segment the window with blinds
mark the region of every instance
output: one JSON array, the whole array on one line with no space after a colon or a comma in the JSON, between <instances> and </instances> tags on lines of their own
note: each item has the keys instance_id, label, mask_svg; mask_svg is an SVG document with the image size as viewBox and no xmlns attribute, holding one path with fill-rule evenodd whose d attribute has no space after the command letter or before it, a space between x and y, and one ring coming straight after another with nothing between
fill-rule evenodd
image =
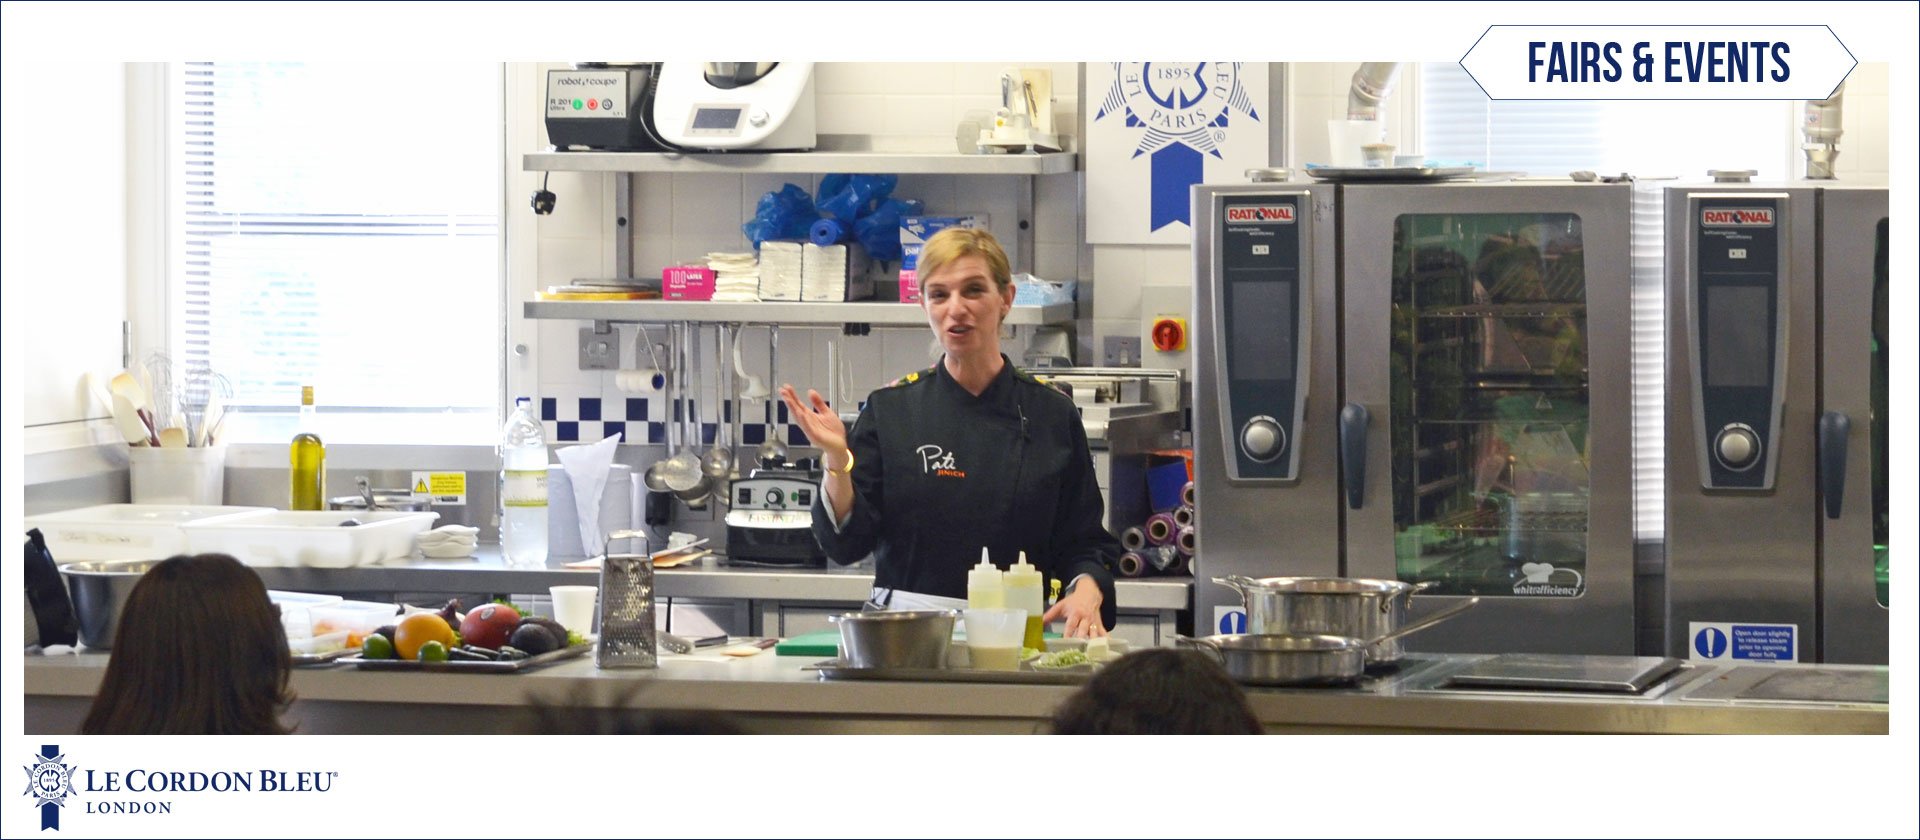
<instances>
[{"instance_id":1,"label":"window with blinds","mask_svg":"<svg viewBox=\"0 0 1920 840\"><path fill-rule=\"evenodd\" d=\"M502 76L499 64L337 64L217 62L169 66L169 350L176 371L212 370L230 384L229 408L247 412L294 412L302 385L314 385L323 412L354 414L432 413L497 417L502 375L501 184Z\"/></svg>"},{"instance_id":2,"label":"window with blinds","mask_svg":"<svg viewBox=\"0 0 1920 840\"><path fill-rule=\"evenodd\" d=\"M1635 205L1631 302L1635 516L1636 539L1661 539L1664 528L1664 356L1666 317L1659 179L1703 180L1708 169L1756 169L1761 180L1792 178L1796 148L1792 103L1777 101L1491 101L1458 64L1435 63L1419 68L1421 152L1432 161L1477 164L1487 169L1553 177L1584 169L1604 175L1631 174L1638 178Z\"/></svg>"}]
</instances>

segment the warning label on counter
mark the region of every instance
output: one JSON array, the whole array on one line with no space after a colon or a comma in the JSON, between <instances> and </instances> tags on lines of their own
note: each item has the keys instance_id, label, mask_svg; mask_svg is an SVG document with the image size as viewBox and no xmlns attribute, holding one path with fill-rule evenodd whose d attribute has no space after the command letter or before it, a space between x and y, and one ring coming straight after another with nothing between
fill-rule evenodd
<instances>
[{"instance_id":1,"label":"warning label on counter","mask_svg":"<svg viewBox=\"0 0 1920 840\"><path fill-rule=\"evenodd\" d=\"M467 493L466 472L434 472L414 471L412 475L411 485L412 493L415 498L430 498L432 505L465 505Z\"/></svg>"},{"instance_id":2,"label":"warning label on counter","mask_svg":"<svg viewBox=\"0 0 1920 840\"><path fill-rule=\"evenodd\" d=\"M1760 624L1701 622L1691 622L1689 626L1690 640L1690 660L1733 660L1797 662L1797 624Z\"/></svg>"}]
</instances>

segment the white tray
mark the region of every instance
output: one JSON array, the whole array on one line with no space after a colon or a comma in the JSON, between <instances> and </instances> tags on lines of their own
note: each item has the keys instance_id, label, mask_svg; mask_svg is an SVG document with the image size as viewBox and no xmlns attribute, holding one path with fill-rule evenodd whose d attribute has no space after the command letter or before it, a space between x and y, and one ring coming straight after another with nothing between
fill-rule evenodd
<instances>
[{"instance_id":1,"label":"white tray","mask_svg":"<svg viewBox=\"0 0 1920 840\"><path fill-rule=\"evenodd\" d=\"M180 526L187 536L188 548L195 553L216 552L229 554L252 566L299 566L325 568L356 567L412 555L415 535L429 529L440 514L431 512L280 511L271 510ZM357 525L341 525L348 520L358 521Z\"/></svg>"},{"instance_id":2,"label":"white tray","mask_svg":"<svg viewBox=\"0 0 1920 840\"><path fill-rule=\"evenodd\" d=\"M40 528L55 562L63 565L70 562L116 560L161 560L187 551L187 539L180 526L188 523L235 515L271 511L265 507L110 504L57 512L25 518L25 528Z\"/></svg>"}]
</instances>

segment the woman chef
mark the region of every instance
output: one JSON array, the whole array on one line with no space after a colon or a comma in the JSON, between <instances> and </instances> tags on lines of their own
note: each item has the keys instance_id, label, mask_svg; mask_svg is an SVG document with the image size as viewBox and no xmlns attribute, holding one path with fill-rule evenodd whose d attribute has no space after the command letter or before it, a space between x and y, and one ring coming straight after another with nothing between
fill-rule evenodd
<instances>
[{"instance_id":1,"label":"woman chef","mask_svg":"<svg viewBox=\"0 0 1920 840\"><path fill-rule=\"evenodd\" d=\"M815 503L813 533L828 556L846 565L872 554L877 564L872 604L887 609L964 608L967 574L985 545L997 566L1010 566L1021 550L1048 578L1067 582L1063 596L1043 616L1047 622L1063 619L1068 637L1102 636L1114 625L1115 603L1111 565L1120 552L1117 540L1100 524L1103 507L1083 427L1071 399L1014 367L1000 351L999 328L1015 300L1007 255L991 234L979 229L947 228L927 241L917 262L924 309L945 354L934 366L872 392L850 435L841 419L814 390L803 403L790 384L779 389L790 414L823 454L824 493Z\"/></svg>"}]
</instances>

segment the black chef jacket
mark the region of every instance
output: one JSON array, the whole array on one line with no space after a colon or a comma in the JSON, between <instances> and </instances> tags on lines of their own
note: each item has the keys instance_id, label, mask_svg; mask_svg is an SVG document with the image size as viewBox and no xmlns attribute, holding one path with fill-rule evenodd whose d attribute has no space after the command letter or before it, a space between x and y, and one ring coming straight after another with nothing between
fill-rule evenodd
<instances>
[{"instance_id":1,"label":"black chef jacket","mask_svg":"<svg viewBox=\"0 0 1920 840\"><path fill-rule=\"evenodd\" d=\"M837 531L822 493L813 504L813 530L821 547L836 563L849 564L874 555L877 587L965 599L968 573L986 546L998 567L1012 566L1020 551L1049 578L1069 583L1082 574L1091 575L1103 594L1102 622L1114 627L1116 600L1111 569L1121 547L1101 523L1103 502L1095 479L1085 431L1071 399L1008 363L978 398L954 381L941 363L873 392L850 433L854 498L846 523Z\"/></svg>"}]
</instances>

